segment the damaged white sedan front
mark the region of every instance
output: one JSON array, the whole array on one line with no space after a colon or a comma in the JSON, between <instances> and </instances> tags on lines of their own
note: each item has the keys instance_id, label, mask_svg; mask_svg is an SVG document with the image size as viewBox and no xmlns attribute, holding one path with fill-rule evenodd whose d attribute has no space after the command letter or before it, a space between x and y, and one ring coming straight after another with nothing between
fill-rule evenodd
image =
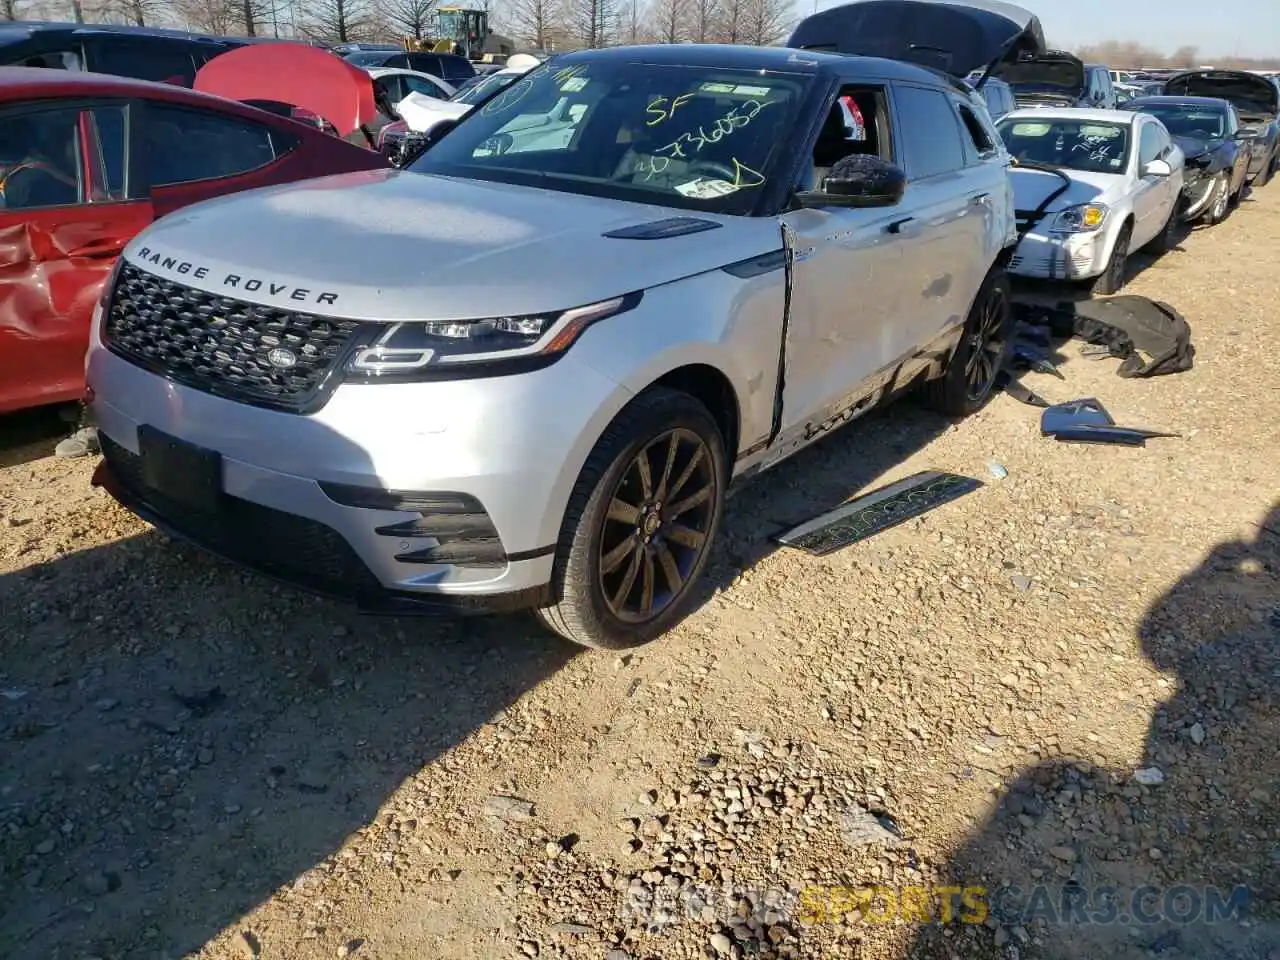
<instances>
[{"instance_id":1,"label":"damaged white sedan front","mask_svg":"<svg viewBox=\"0 0 1280 960\"><path fill-rule=\"evenodd\" d=\"M1074 108L1045 108L1013 111L998 126L1015 166L1011 172L1021 239L1010 265L1011 273L1028 278L1093 282L1095 292L1112 294L1124 286L1128 253L1143 248L1160 253L1172 246L1179 219L1185 157L1158 119L1145 114Z\"/></svg>"}]
</instances>

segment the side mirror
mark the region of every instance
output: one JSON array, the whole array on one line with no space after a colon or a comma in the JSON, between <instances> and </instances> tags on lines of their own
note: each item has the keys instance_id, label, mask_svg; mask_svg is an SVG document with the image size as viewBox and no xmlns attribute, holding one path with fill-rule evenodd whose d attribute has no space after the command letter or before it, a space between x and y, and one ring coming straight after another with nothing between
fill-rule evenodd
<instances>
[{"instance_id":1,"label":"side mirror","mask_svg":"<svg viewBox=\"0 0 1280 960\"><path fill-rule=\"evenodd\" d=\"M846 208L868 208L893 206L900 202L905 191L907 182L905 174L899 167L876 156L857 154L840 159L830 170L819 190L796 193L796 201L805 208L841 207Z\"/></svg>"},{"instance_id":2,"label":"side mirror","mask_svg":"<svg viewBox=\"0 0 1280 960\"><path fill-rule=\"evenodd\" d=\"M1156 159L1146 164L1142 171L1143 177L1152 177L1163 178L1171 176L1173 171L1171 166L1167 161L1160 159Z\"/></svg>"}]
</instances>

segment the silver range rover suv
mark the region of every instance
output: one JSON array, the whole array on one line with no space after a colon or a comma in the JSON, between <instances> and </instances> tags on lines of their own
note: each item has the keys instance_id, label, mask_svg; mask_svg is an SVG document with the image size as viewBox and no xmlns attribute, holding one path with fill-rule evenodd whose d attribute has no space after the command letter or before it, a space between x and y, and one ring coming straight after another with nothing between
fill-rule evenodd
<instances>
[{"instance_id":1,"label":"silver range rover suv","mask_svg":"<svg viewBox=\"0 0 1280 960\"><path fill-rule=\"evenodd\" d=\"M94 481L155 526L257 570L379 612L534 609L552 630L589 647L625 647L653 640L686 613L716 537L729 484L773 465L903 389L919 384L940 412L963 416L986 401L1010 337L1005 264L1016 237L1006 155L988 118L960 79L1040 33L1030 14L942 4L874 0L851 7L909 8L902 22L929 32L919 11L941 11L943 36L960 37L946 72L894 59L857 56L836 36L829 54L803 49L686 45L600 49L557 57L491 98L434 141L409 169L332 177L205 202L159 220L126 248L98 311L88 360L89 402L105 455ZM959 33L945 24L953 16L982 28Z\"/></svg>"}]
</instances>

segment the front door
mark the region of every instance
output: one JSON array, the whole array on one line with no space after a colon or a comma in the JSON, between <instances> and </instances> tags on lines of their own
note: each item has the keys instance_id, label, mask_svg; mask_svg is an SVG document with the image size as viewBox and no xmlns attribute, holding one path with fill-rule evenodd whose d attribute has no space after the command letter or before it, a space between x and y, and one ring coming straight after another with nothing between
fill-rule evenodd
<instances>
[{"instance_id":1,"label":"front door","mask_svg":"<svg viewBox=\"0 0 1280 960\"><path fill-rule=\"evenodd\" d=\"M1168 212L1166 203L1168 179L1144 174L1147 164L1160 158L1161 146L1156 123L1142 120L1138 133L1137 167L1136 174L1138 180L1134 199L1135 223L1130 249L1138 249L1152 239L1163 225L1163 218Z\"/></svg>"},{"instance_id":2,"label":"front door","mask_svg":"<svg viewBox=\"0 0 1280 960\"><path fill-rule=\"evenodd\" d=\"M792 277L782 415L782 448L804 441L833 417L853 416L855 404L877 388L877 378L905 348L902 314L904 248L916 242L910 231L901 229L918 211L901 204L892 207L859 209L832 207L796 210L783 215L782 223L792 254ZM812 166L802 173L801 189L820 189L822 178L839 159L851 153L871 153L893 161L891 130L883 89L842 89L830 109L812 150Z\"/></svg>"},{"instance_id":3,"label":"front door","mask_svg":"<svg viewBox=\"0 0 1280 960\"><path fill-rule=\"evenodd\" d=\"M78 399L83 393L84 361L93 309L118 254L133 236L152 221L151 206L145 199L135 199L125 163L129 108L125 105L66 105L12 108L0 114L0 412Z\"/></svg>"}]
</instances>

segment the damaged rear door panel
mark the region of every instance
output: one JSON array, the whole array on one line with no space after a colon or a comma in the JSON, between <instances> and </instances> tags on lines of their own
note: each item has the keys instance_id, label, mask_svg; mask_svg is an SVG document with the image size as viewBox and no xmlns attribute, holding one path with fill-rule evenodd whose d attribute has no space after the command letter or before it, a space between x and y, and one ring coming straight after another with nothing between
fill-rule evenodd
<instances>
[{"instance_id":1,"label":"damaged rear door panel","mask_svg":"<svg viewBox=\"0 0 1280 960\"><path fill-rule=\"evenodd\" d=\"M78 399L83 391L84 356L88 346L89 320L103 284L126 242L153 219L150 203L133 197L125 163L128 104L84 104L6 110L0 116L0 329L0 412Z\"/></svg>"}]
</instances>

